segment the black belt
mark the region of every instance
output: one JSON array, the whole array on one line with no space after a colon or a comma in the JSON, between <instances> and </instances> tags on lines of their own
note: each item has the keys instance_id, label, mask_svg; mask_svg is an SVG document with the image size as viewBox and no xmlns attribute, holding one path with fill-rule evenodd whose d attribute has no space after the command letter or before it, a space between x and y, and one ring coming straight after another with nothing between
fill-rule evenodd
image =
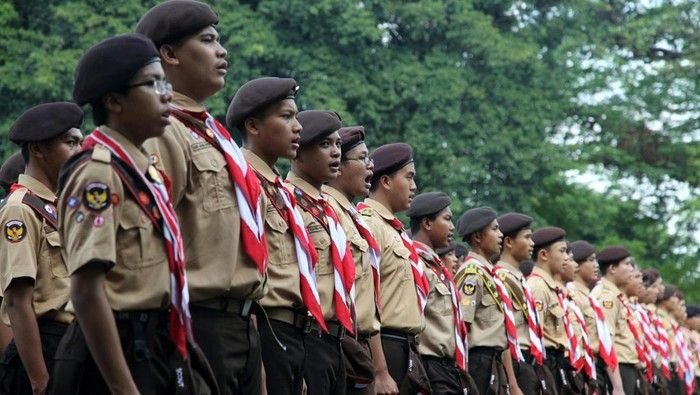
<instances>
[{"instance_id":1,"label":"black belt","mask_svg":"<svg viewBox=\"0 0 700 395\"><path fill-rule=\"evenodd\" d=\"M329 321L325 323L328 330L328 335L332 336L340 340L344 338L346 333L346 329L338 322ZM310 330L307 332L316 332L320 335L326 334L321 329L317 322L313 321L311 324Z\"/></svg>"},{"instance_id":2,"label":"black belt","mask_svg":"<svg viewBox=\"0 0 700 395\"><path fill-rule=\"evenodd\" d=\"M221 312L226 312L238 314L244 318L249 318L254 301L250 299L241 300L225 297L224 296L191 303L191 306L196 307L214 310Z\"/></svg>"},{"instance_id":3,"label":"black belt","mask_svg":"<svg viewBox=\"0 0 700 395\"><path fill-rule=\"evenodd\" d=\"M158 310L154 309L152 310L113 311L118 329L127 330L131 330L131 338L133 345L134 358L139 362L150 358L149 338L156 332L158 327L167 326L168 318L168 310Z\"/></svg>"},{"instance_id":4,"label":"black belt","mask_svg":"<svg viewBox=\"0 0 700 395\"><path fill-rule=\"evenodd\" d=\"M524 362L533 366L538 363L537 362L534 357L529 350L530 349L521 349L522 354L524 358Z\"/></svg>"},{"instance_id":5,"label":"black belt","mask_svg":"<svg viewBox=\"0 0 700 395\"><path fill-rule=\"evenodd\" d=\"M418 335L411 334L407 332L399 330L387 329L382 329L380 332L381 337L386 339L402 341L406 342L410 345L414 346L419 343L418 339Z\"/></svg>"},{"instance_id":6,"label":"black belt","mask_svg":"<svg viewBox=\"0 0 700 395\"><path fill-rule=\"evenodd\" d=\"M68 324L48 319L43 318L39 318L37 321L40 333L43 333L51 335L63 336L67 330Z\"/></svg>"},{"instance_id":7,"label":"black belt","mask_svg":"<svg viewBox=\"0 0 700 395\"><path fill-rule=\"evenodd\" d=\"M310 332L312 324L315 320L312 316L307 313L302 313L286 308L281 308L277 307L271 308L264 308L264 309L269 319L283 322L293 326L306 332Z\"/></svg>"},{"instance_id":8,"label":"black belt","mask_svg":"<svg viewBox=\"0 0 700 395\"><path fill-rule=\"evenodd\" d=\"M454 357L439 357L431 355L421 354L422 359L429 361L433 361L438 363L452 367L456 367L456 362Z\"/></svg>"},{"instance_id":9,"label":"black belt","mask_svg":"<svg viewBox=\"0 0 700 395\"><path fill-rule=\"evenodd\" d=\"M376 335L379 332L370 332L368 333L358 333L357 338L358 341L360 342L364 342L369 343L370 340L372 336Z\"/></svg>"},{"instance_id":10,"label":"black belt","mask_svg":"<svg viewBox=\"0 0 700 395\"><path fill-rule=\"evenodd\" d=\"M472 353L481 355L485 355L489 357L500 357L503 351L504 351L502 348L496 347L478 346L480 347L474 347L469 349L469 353L472 354Z\"/></svg>"}]
</instances>

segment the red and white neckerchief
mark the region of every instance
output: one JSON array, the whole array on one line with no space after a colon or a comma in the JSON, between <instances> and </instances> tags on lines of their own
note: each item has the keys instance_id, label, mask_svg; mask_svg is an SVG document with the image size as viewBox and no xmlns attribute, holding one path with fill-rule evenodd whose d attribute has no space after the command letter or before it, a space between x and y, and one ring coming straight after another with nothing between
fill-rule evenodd
<instances>
[{"instance_id":1,"label":"red and white neckerchief","mask_svg":"<svg viewBox=\"0 0 700 395\"><path fill-rule=\"evenodd\" d=\"M578 362L577 370L581 368L579 359L582 358L581 351L578 344L578 340L576 337L571 324L568 313L571 310L570 303L568 296L562 288L558 287L555 289L557 296L558 302L564 311L563 322L565 331L569 345L569 361L572 367L576 367Z\"/></svg>"},{"instance_id":2,"label":"red and white neckerchief","mask_svg":"<svg viewBox=\"0 0 700 395\"><path fill-rule=\"evenodd\" d=\"M300 276L300 289L303 302L309 313L317 322L322 329L327 332L327 328L320 303L320 298L317 287L315 268L318 258L316 250L308 231L304 225L304 221L298 208L296 200L293 195L282 182L279 177L276 177L274 183L281 197L284 204L283 208L286 213L286 219L289 227L292 232L297 260Z\"/></svg>"},{"instance_id":3,"label":"red and white neckerchief","mask_svg":"<svg viewBox=\"0 0 700 395\"><path fill-rule=\"evenodd\" d=\"M504 321L509 349L513 360L518 362L522 362L525 360L520 347L513 312L512 300L505 286L496 272L496 270L488 267L479 260L470 255L466 257L465 264L472 260L480 269L488 274L495 285L498 295L500 299L504 315Z\"/></svg>"},{"instance_id":4,"label":"red and white neckerchief","mask_svg":"<svg viewBox=\"0 0 700 395\"><path fill-rule=\"evenodd\" d=\"M646 368L645 374L646 378L649 383L653 383L653 362L655 358L655 347L658 347L655 335L651 330L646 311L642 305L636 302L632 302L630 305L635 317L639 323L644 340L644 353L645 357L644 361Z\"/></svg>"},{"instance_id":5,"label":"red and white neckerchief","mask_svg":"<svg viewBox=\"0 0 700 395\"><path fill-rule=\"evenodd\" d=\"M634 319L630 305L622 294L618 294L618 298L621 302L625 310L627 324L632 334L634 339L635 347L638 357L645 365L647 364L646 357L643 340L642 336L639 333L635 324Z\"/></svg>"},{"instance_id":6,"label":"red and white neckerchief","mask_svg":"<svg viewBox=\"0 0 700 395\"><path fill-rule=\"evenodd\" d=\"M151 197L155 202L162 221L158 224L165 242L170 274L171 309L169 311L169 332L171 339L182 357L188 358L187 342L194 342L192 332L187 279L185 269L186 265L183 242L178 220L171 202L169 194L165 186L160 179L160 174L155 174L148 177L139 170L134 160L124 148L117 141L105 134L100 129L95 129L85 140L83 144L83 150L89 149L98 143L106 148L115 156L131 167L140 177L142 182L148 187ZM151 218L151 213L145 213ZM154 173L158 171L153 168Z\"/></svg>"},{"instance_id":7,"label":"red and white neckerchief","mask_svg":"<svg viewBox=\"0 0 700 395\"><path fill-rule=\"evenodd\" d=\"M353 222L361 237L368 243L369 249L369 259L372 270L374 289L374 294L377 311L381 312L382 303L380 297L380 273L381 251L377 242L369 227L364 220L359 212L353 206L348 212Z\"/></svg>"},{"instance_id":8,"label":"red and white neckerchief","mask_svg":"<svg viewBox=\"0 0 700 395\"><path fill-rule=\"evenodd\" d=\"M677 347L679 357L678 370L678 375L684 383L686 392L686 395L692 395L695 388L695 368L685 335L681 327L676 323L673 324L674 337Z\"/></svg>"},{"instance_id":9,"label":"red and white neckerchief","mask_svg":"<svg viewBox=\"0 0 700 395\"><path fill-rule=\"evenodd\" d=\"M589 377L593 380L597 380L597 374L595 366L593 352L591 348L584 316L580 308L573 300L569 299L569 307L574 315L580 329L582 348L583 346L583 352L577 362L578 366L574 365L577 369L582 368L588 377Z\"/></svg>"},{"instance_id":10,"label":"red and white neckerchief","mask_svg":"<svg viewBox=\"0 0 700 395\"><path fill-rule=\"evenodd\" d=\"M671 376L670 355L672 346L663 322L657 313L651 313L652 326L656 331L659 341L659 351L661 363L661 368L663 376L668 380L671 380Z\"/></svg>"},{"instance_id":11,"label":"red and white neckerchief","mask_svg":"<svg viewBox=\"0 0 700 395\"><path fill-rule=\"evenodd\" d=\"M433 251L422 243L414 241L417 252L439 279L449 288L452 305L454 325L455 344L456 344L454 357L457 366L465 372L467 368L468 356L468 334L467 327L463 319L459 301L457 288L450 272L443 264L439 256Z\"/></svg>"},{"instance_id":12,"label":"red and white neckerchief","mask_svg":"<svg viewBox=\"0 0 700 395\"><path fill-rule=\"evenodd\" d=\"M269 255L264 228L264 218L261 208L261 197L262 193L260 182L252 168L245 159L243 153L224 126L215 119L206 111L198 112L186 111L171 104L175 109L188 115L204 123L208 129L205 135L198 128L190 128L197 133L221 152L225 159L229 175L235 190L241 221L241 238L244 252L257 266L259 273L265 273L268 263Z\"/></svg>"},{"instance_id":13,"label":"red and white neckerchief","mask_svg":"<svg viewBox=\"0 0 700 395\"><path fill-rule=\"evenodd\" d=\"M527 310L528 333L530 342L530 346L529 350L538 365L542 365L546 354L544 342L543 331L534 300L530 288L527 284L525 277L521 277L520 283L523 290L525 306ZM495 265L495 273L499 276L502 271L505 271L509 269L499 265Z\"/></svg>"},{"instance_id":14,"label":"red and white neckerchief","mask_svg":"<svg viewBox=\"0 0 700 395\"><path fill-rule=\"evenodd\" d=\"M599 357L603 360L610 370L614 372L617 368L618 364L618 360L614 348L613 340L609 329L605 320L605 316L600 305L595 297L589 294L588 299L595 314L596 326L599 339Z\"/></svg>"}]
</instances>

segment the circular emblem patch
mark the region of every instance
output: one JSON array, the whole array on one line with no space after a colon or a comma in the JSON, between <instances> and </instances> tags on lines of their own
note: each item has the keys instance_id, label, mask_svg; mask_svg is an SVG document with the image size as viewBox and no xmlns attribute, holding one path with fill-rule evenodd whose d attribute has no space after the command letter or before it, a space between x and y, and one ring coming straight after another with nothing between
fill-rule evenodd
<instances>
[{"instance_id":1,"label":"circular emblem patch","mask_svg":"<svg viewBox=\"0 0 700 395\"><path fill-rule=\"evenodd\" d=\"M79 202L79 200L78 198L74 196L70 196L67 200L67 206L72 209L77 207Z\"/></svg>"},{"instance_id":2,"label":"circular emblem patch","mask_svg":"<svg viewBox=\"0 0 700 395\"><path fill-rule=\"evenodd\" d=\"M109 188L106 184L99 182L91 182L85 188L83 198L83 202L88 209L95 211L101 211L109 207L111 201Z\"/></svg>"},{"instance_id":3,"label":"circular emblem patch","mask_svg":"<svg viewBox=\"0 0 700 395\"><path fill-rule=\"evenodd\" d=\"M613 301L611 300L603 300L602 303L603 307L607 309L612 309L613 307Z\"/></svg>"},{"instance_id":4,"label":"circular emblem patch","mask_svg":"<svg viewBox=\"0 0 700 395\"><path fill-rule=\"evenodd\" d=\"M466 281L463 285L462 289L465 294L468 295L473 295L475 292L476 285L475 284L473 281Z\"/></svg>"},{"instance_id":5,"label":"circular emblem patch","mask_svg":"<svg viewBox=\"0 0 700 395\"><path fill-rule=\"evenodd\" d=\"M535 306L537 311L542 311L543 307L543 303L542 300L535 300Z\"/></svg>"},{"instance_id":6,"label":"circular emblem patch","mask_svg":"<svg viewBox=\"0 0 700 395\"><path fill-rule=\"evenodd\" d=\"M9 220L5 225L5 235L6 239L12 243L16 243L24 239L26 235L27 229L26 231L26 226L22 221L18 220Z\"/></svg>"}]
</instances>

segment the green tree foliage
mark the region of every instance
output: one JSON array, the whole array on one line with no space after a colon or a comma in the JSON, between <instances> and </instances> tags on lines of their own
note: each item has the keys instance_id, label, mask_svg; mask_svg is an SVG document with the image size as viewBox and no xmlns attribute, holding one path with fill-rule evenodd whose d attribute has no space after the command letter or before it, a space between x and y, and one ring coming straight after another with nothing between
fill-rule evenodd
<instances>
[{"instance_id":1,"label":"green tree foliage","mask_svg":"<svg viewBox=\"0 0 700 395\"><path fill-rule=\"evenodd\" d=\"M213 115L223 115L234 92L244 81L266 75L294 77L302 87L298 102L302 109L325 108L339 112L345 124L365 124L370 146L401 140L415 147L419 190L443 190L452 193L455 213L479 205L489 205L501 212L516 210L532 214L539 224L566 227L571 239L584 238L597 244L622 243L632 248L639 263L660 268L664 276L682 286L691 300L700 301L700 290L691 288L698 276L697 205L692 193L700 184L694 168L700 160L700 148L697 144L698 112L699 11L692 1L656 1L645 7L633 1L557 0L369 0L361 1L323 0L231 1L210 1L221 17L218 29L228 53L229 71L226 87L208 103ZM18 114L36 103L70 98L73 71L78 58L87 47L109 36L130 31L154 1L58 0L0 0L0 101L5 110L0 118L0 133L4 133ZM592 171L605 175L603 184L585 185L575 175ZM7 157L15 148L4 138L0 144L0 157Z\"/></svg>"}]
</instances>

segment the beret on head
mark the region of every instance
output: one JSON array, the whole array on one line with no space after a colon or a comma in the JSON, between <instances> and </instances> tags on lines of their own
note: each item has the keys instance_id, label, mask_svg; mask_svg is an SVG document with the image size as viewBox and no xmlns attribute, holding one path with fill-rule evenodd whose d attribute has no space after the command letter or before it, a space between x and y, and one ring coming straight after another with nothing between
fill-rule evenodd
<instances>
[{"instance_id":1,"label":"beret on head","mask_svg":"<svg viewBox=\"0 0 700 395\"><path fill-rule=\"evenodd\" d=\"M461 257L466 256L468 253L468 249L462 244L458 243L454 243L455 247L455 254L458 258Z\"/></svg>"},{"instance_id":2,"label":"beret on head","mask_svg":"<svg viewBox=\"0 0 700 395\"><path fill-rule=\"evenodd\" d=\"M349 127L344 127L338 130L341 140L341 155L344 159L346 152L352 149L359 145L365 141L365 132L363 126L351 126Z\"/></svg>"},{"instance_id":3,"label":"beret on head","mask_svg":"<svg viewBox=\"0 0 700 395\"><path fill-rule=\"evenodd\" d=\"M324 138L336 131L338 131L342 126L340 117L336 112L323 110L309 110L298 113L298 119L302 127L302 129L298 143L300 147L308 145Z\"/></svg>"},{"instance_id":4,"label":"beret on head","mask_svg":"<svg viewBox=\"0 0 700 395\"><path fill-rule=\"evenodd\" d=\"M106 94L113 92L120 92L126 90L132 78L140 69L149 64L160 60L158 53L152 41L142 35L133 33L113 37L105 40L88 49L79 60L76 67L73 91L73 99L80 106L97 101Z\"/></svg>"},{"instance_id":5,"label":"beret on head","mask_svg":"<svg viewBox=\"0 0 700 395\"><path fill-rule=\"evenodd\" d=\"M564 229L557 227L544 227L534 231L532 235L532 239L534 243L533 249L536 250L546 247L556 242L564 240L566 236L566 233Z\"/></svg>"},{"instance_id":6,"label":"beret on head","mask_svg":"<svg viewBox=\"0 0 700 395\"><path fill-rule=\"evenodd\" d=\"M298 91L299 87L294 79L288 78L264 77L256 79L247 82L238 89L228 108L226 115L226 123L229 128L236 128L243 124L248 117L269 105L285 99L293 99Z\"/></svg>"},{"instance_id":7,"label":"beret on head","mask_svg":"<svg viewBox=\"0 0 700 395\"><path fill-rule=\"evenodd\" d=\"M4 162L0 168L0 185L6 192L13 183L17 182L18 178L20 174L24 173L25 167L25 163L20 151L19 151L12 155Z\"/></svg>"},{"instance_id":8,"label":"beret on head","mask_svg":"<svg viewBox=\"0 0 700 395\"><path fill-rule=\"evenodd\" d=\"M380 146L369 154L374 163L374 166L372 180L376 180L383 175L389 175L397 171L408 164L413 162L413 152L411 146L405 143L391 143Z\"/></svg>"},{"instance_id":9,"label":"beret on head","mask_svg":"<svg viewBox=\"0 0 700 395\"><path fill-rule=\"evenodd\" d=\"M83 120L83 112L79 106L71 102L55 102L51 103L45 103L31 108L24 112L13 124L8 135L9 139L13 142L20 145L24 143L48 140L61 134L72 128L80 128Z\"/></svg>"},{"instance_id":10,"label":"beret on head","mask_svg":"<svg viewBox=\"0 0 700 395\"><path fill-rule=\"evenodd\" d=\"M692 318L700 315L700 307L696 305L687 305L686 308L687 314L687 318Z\"/></svg>"},{"instance_id":11,"label":"beret on head","mask_svg":"<svg viewBox=\"0 0 700 395\"><path fill-rule=\"evenodd\" d=\"M518 213L507 213L498 217L497 219L501 232L505 235L515 234L516 233L523 229L529 228L533 220L532 218L524 214Z\"/></svg>"},{"instance_id":12,"label":"beret on head","mask_svg":"<svg viewBox=\"0 0 700 395\"><path fill-rule=\"evenodd\" d=\"M435 249L435 253L439 256L441 257L453 251L455 251L456 244L454 242L450 242L447 246Z\"/></svg>"},{"instance_id":13,"label":"beret on head","mask_svg":"<svg viewBox=\"0 0 700 395\"><path fill-rule=\"evenodd\" d=\"M412 199L409 209L406 211L406 215L410 218L423 218L437 213L449 206L451 202L450 196L442 192L426 192L428 193L423 193L416 196Z\"/></svg>"},{"instance_id":14,"label":"beret on head","mask_svg":"<svg viewBox=\"0 0 700 395\"><path fill-rule=\"evenodd\" d=\"M600 265L614 264L630 256L630 253L625 247L617 245L618 246L608 246L595 255L597 255L597 259Z\"/></svg>"},{"instance_id":15,"label":"beret on head","mask_svg":"<svg viewBox=\"0 0 700 395\"><path fill-rule=\"evenodd\" d=\"M582 240L577 240L579 241L572 242L569 246L572 253L573 257L576 262L580 263L586 260L587 258L595 253L595 247L591 244L586 241Z\"/></svg>"},{"instance_id":16,"label":"beret on head","mask_svg":"<svg viewBox=\"0 0 700 395\"><path fill-rule=\"evenodd\" d=\"M481 207L479 208L474 208L467 211L458 219L457 226L458 234L463 238L464 238L482 229L497 219L497 213L492 209L488 207Z\"/></svg>"},{"instance_id":17,"label":"beret on head","mask_svg":"<svg viewBox=\"0 0 700 395\"><path fill-rule=\"evenodd\" d=\"M206 4L202 2L191 0L169 0L155 6L145 13L138 23L136 27L135 31L144 35L151 39L158 48L162 45L172 43L180 39L196 33L208 26L215 25L218 23L218 17L214 11Z\"/></svg>"}]
</instances>

